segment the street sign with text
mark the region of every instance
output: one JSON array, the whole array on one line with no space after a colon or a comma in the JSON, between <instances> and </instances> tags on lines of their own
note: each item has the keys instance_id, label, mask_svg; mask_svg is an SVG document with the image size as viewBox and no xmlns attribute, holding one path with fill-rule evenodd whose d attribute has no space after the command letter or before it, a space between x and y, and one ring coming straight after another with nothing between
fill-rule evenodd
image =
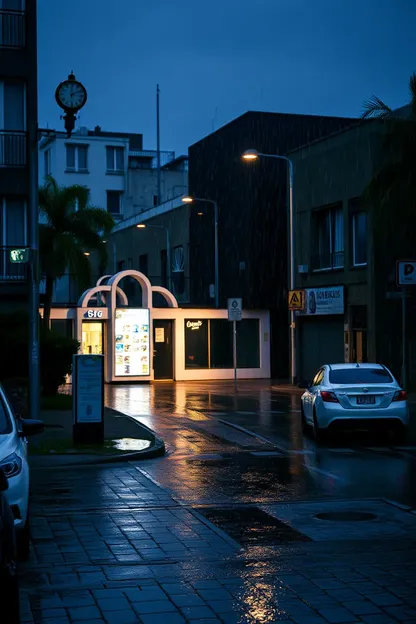
<instances>
[{"instance_id":1,"label":"street sign with text","mask_svg":"<svg viewBox=\"0 0 416 624\"><path fill-rule=\"evenodd\" d=\"M229 298L227 306L228 308L228 321L241 321L242 315L242 298Z\"/></svg>"},{"instance_id":2,"label":"street sign with text","mask_svg":"<svg viewBox=\"0 0 416 624\"><path fill-rule=\"evenodd\" d=\"M289 310L304 310L305 304L305 290L293 290L289 291L288 298L288 304Z\"/></svg>"},{"instance_id":3,"label":"street sign with text","mask_svg":"<svg viewBox=\"0 0 416 624\"><path fill-rule=\"evenodd\" d=\"M416 286L416 260L404 260L402 261L397 261L397 270L396 274L397 278L397 286Z\"/></svg>"}]
</instances>

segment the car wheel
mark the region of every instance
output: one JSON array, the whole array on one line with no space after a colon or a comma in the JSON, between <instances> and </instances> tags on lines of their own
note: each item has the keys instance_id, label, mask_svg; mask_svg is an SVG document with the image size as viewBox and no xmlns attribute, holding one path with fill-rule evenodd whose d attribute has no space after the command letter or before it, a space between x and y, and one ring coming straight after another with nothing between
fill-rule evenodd
<instances>
[{"instance_id":1,"label":"car wheel","mask_svg":"<svg viewBox=\"0 0 416 624\"><path fill-rule=\"evenodd\" d=\"M315 440L317 444L318 445L322 444L325 440L325 432L319 427L315 408L314 407L313 416L313 431Z\"/></svg>"},{"instance_id":2,"label":"car wheel","mask_svg":"<svg viewBox=\"0 0 416 624\"><path fill-rule=\"evenodd\" d=\"M17 551L18 559L22 561L26 561L30 555L30 521L28 517L24 526L21 530L17 532Z\"/></svg>"}]
</instances>

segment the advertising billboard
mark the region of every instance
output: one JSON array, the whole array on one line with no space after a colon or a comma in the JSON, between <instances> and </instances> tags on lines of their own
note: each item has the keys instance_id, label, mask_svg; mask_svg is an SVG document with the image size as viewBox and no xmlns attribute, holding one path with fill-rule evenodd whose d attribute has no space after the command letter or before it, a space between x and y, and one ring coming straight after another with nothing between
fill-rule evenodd
<instances>
[{"instance_id":1,"label":"advertising billboard","mask_svg":"<svg viewBox=\"0 0 416 624\"><path fill-rule=\"evenodd\" d=\"M150 375L150 316L149 309L138 308L134 309L130 308L116 308L115 313L114 337L115 343L114 347L115 353L115 377L123 377L146 376Z\"/></svg>"},{"instance_id":2,"label":"advertising billboard","mask_svg":"<svg viewBox=\"0 0 416 624\"><path fill-rule=\"evenodd\" d=\"M337 286L335 287L329 287L305 289L305 295L306 303L304 311L299 311L297 315L323 315L344 314L344 286Z\"/></svg>"}]
</instances>

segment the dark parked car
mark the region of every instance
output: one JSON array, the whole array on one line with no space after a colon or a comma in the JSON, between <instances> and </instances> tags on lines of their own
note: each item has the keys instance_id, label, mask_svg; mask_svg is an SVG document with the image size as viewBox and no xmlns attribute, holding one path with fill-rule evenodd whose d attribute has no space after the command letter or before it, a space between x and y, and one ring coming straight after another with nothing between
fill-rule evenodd
<instances>
[{"instance_id":1,"label":"dark parked car","mask_svg":"<svg viewBox=\"0 0 416 624\"><path fill-rule=\"evenodd\" d=\"M7 622L7 624L20 624L19 607L19 590L16 563L17 558L16 543L16 538L14 520L5 492L8 488L8 479L0 468L0 597L1 621Z\"/></svg>"}]
</instances>

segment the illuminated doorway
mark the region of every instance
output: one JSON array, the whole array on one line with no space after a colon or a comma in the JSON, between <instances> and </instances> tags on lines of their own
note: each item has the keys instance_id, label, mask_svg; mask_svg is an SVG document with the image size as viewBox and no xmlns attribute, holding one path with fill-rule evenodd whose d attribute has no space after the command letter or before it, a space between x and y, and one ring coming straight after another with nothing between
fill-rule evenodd
<instances>
[{"instance_id":1,"label":"illuminated doorway","mask_svg":"<svg viewBox=\"0 0 416 624\"><path fill-rule=\"evenodd\" d=\"M82 321L82 354L103 354L103 322L87 321Z\"/></svg>"}]
</instances>

